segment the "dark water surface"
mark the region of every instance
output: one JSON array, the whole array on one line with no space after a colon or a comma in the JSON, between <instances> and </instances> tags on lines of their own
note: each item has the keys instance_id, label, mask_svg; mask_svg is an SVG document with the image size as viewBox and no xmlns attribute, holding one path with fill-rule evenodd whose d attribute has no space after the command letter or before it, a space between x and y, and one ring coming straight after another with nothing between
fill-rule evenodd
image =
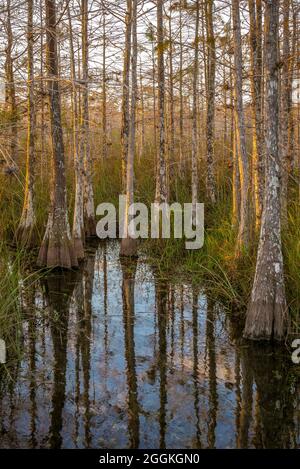
<instances>
[{"instance_id":1,"label":"dark water surface","mask_svg":"<svg viewBox=\"0 0 300 469\"><path fill-rule=\"evenodd\" d=\"M118 255L118 245L111 244L91 250L83 268L76 273L52 274L36 284L34 290L26 291L22 300L24 319L23 334L23 353L20 363L14 367L9 381L3 369L0 375L0 447L39 448L43 447L86 448L174 448L297 447L300 441L299 388L290 371L290 362L282 353L265 347L248 345L236 339L237 334L221 306L212 298L207 297L204 290L193 290L189 285L160 279L144 261L121 266Z\"/></svg>"}]
</instances>

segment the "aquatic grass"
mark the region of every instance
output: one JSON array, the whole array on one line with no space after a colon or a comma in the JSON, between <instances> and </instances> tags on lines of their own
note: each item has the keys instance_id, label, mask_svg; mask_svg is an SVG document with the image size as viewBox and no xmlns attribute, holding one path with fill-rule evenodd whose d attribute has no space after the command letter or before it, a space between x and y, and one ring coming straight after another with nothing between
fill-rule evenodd
<instances>
[{"instance_id":1,"label":"aquatic grass","mask_svg":"<svg viewBox=\"0 0 300 469\"><path fill-rule=\"evenodd\" d=\"M288 219L288 223L286 227L284 227L282 236L283 240L283 246L285 269L286 287L289 306L292 316L299 320L300 302L300 206L298 201L295 201L289 205Z\"/></svg>"},{"instance_id":2,"label":"aquatic grass","mask_svg":"<svg viewBox=\"0 0 300 469\"><path fill-rule=\"evenodd\" d=\"M0 246L0 338L5 340L8 358L11 363L14 357L19 358L22 352L22 322L23 318L22 311L22 295L31 290L36 283L45 274L41 271L38 271L31 267L33 258L24 250L11 250L8 245L2 242Z\"/></svg>"}]
</instances>

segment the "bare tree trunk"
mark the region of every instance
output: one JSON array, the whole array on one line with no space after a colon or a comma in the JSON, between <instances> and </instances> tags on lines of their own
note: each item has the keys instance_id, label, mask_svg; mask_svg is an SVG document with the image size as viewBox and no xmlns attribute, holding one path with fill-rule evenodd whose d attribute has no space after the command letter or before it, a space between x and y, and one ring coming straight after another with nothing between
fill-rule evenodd
<instances>
[{"instance_id":1,"label":"bare tree trunk","mask_svg":"<svg viewBox=\"0 0 300 469\"><path fill-rule=\"evenodd\" d=\"M281 133L280 137L280 152L282 164L282 175L281 196L282 223L286 225L288 217L288 212L287 208L288 204L288 180L291 167L291 162L292 158L289 138L290 126L290 118L292 103L291 57L290 44L290 30L289 26L290 12L290 0L284 0L283 5L283 32L282 71L281 100L281 105L280 128Z\"/></svg>"},{"instance_id":2,"label":"bare tree trunk","mask_svg":"<svg viewBox=\"0 0 300 469\"><path fill-rule=\"evenodd\" d=\"M283 270L283 260L281 242L280 204L280 161L278 147L278 46L279 0L267 0L265 8L265 62L266 84L265 119L266 151L266 184L264 205L257 260L255 277L250 301L247 312L246 323L244 331L244 337L252 339L273 339L280 340L284 339L287 323L287 307L285 293Z\"/></svg>"},{"instance_id":3,"label":"bare tree trunk","mask_svg":"<svg viewBox=\"0 0 300 469\"><path fill-rule=\"evenodd\" d=\"M208 0L206 3L206 18L207 40L207 121L206 125L207 141L207 165L206 188L207 194L210 202L215 204L216 198L215 180L214 171L214 143L215 109L215 76L216 60L215 41L213 21L213 0Z\"/></svg>"},{"instance_id":4,"label":"bare tree trunk","mask_svg":"<svg viewBox=\"0 0 300 469\"><path fill-rule=\"evenodd\" d=\"M246 139L244 115L243 104L242 75L242 46L241 35L240 14L239 10L240 0L232 0L232 11L234 38L235 92L235 115L238 153L239 167L241 190L241 200L240 219L238 235L237 250L237 255L239 255L243 247L247 248L249 243L249 231L250 227L249 220L249 171L248 158L246 148Z\"/></svg>"},{"instance_id":5,"label":"bare tree trunk","mask_svg":"<svg viewBox=\"0 0 300 469\"><path fill-rule=\"evenodd\" d=\"M193 122L192 127L192 183L192 220L194 225L196 225L196 206L198 199L198 148L199 144L198 139L198 128L197 124L198 120L198 110L197 101L198 87L199 65L199 27L200 5L199 0L196 0L196 14L195 37L195 41L194 46L195 52L194 59L193 82L193 95L192 118Z\"/></svg>"},{"instance_id":6,"label":"bare tree trunk","mask_svg":"<svg viewBox=\"0 0 300 469\"><path fill-rule=\"evenodd\" d=\"M154 43L154 39L153 37L152 46L152 62L153 64L152 69L153 69L152 78L153 99L153 126L154 146L154 151L156 156L157 152L157 109L156 88L156 71L155 56Z\"/></svg>"},{"instance_id":7,"label":"bare tree trunk","mask_svg":"<svg viewBox=\"0 0 300 469\"><path fill-rule=\"evenodd\" d=\"M128 151L129 141L129 92L130 70L131 41L132 15L132 0L127 0L126 22L125 39L124 64L123 62L123 83L122 106L122 123L121 130L122 160L121 164L122 166L122 189L124 193L126 190L126 184L127 162Z\"/></svg>"},{"instance_id":8,"label":"bare tree trunk","mask_svg":"<svg viewBox=\"0 0 300 469\"><path fill-rule=\"evenodd\" d=\"M250 30L250 48L251 70L250 78L251 82L252 108L253 141L252 156L252 160L254 192L255 222L255 226L258 231L260 225L263 199L264 185L263 143L261 98L262 92L262 5L261 0L249 0Z\"/></svg>"},{"instance_id":9,"label":"bare tree trunk","mask_svg":"<svg viewBox=\"0 0 300 469\"><path fill-rule=\"evenodd\" d=\"M169 48L169 90L170 118L170 126L169 131L170 129L169 140L169 172L168 170L169 176L169 180L173 180L174 170L174 166L175 158L174 160L175 146L175 127L174 104L174 89L173 66L173 51L172 24L172 20L171 9L169 15L169 43L170 41Z\"/></svg>"},{"instance_id":10,"label":"bare tree trunk","mask_svg":"<svg viewBox=\"0 0 300 469\"><path fill-rule=\"evenodd\" d=\"M179 174L181 174L183 163L184 131L184 125L183 102L183 43L182 30L183 26L182 21L182 5L180 1L179 10L179 38L180 46L179 69L179 98L180 102L179 109L179 133L180 137L179 160Z\"/></svg>"},{"instance_id":11,"label":"bare tree trunk","mask_svg":"<svg viewBox=\"0 0 300 469\"><path fill-rule=\"evenodd\" d=\"M46 128L45 121L45 98L44 75L44 38L43 15L43 10L42 6L44 2L43 0L40 0L40 26L41 30L40 37L40 85L41 107L41 122L40 120L41 127L41 131L40 135L41 141L41 148L40 169L40 173L42 177L45 169L46 173L48 173L48 159L45 150L45 132Z\"/></svg>"},{"instance_id":12,"label":"bare tree trunk","mask_svg":"<svg viewBox=\"0 0 300 469\"><path fill-rule=\"evenodd\" d=\"M6 8L7 10L7 20L6 24L7 34L7 40L5 65L6 85L6 103L8 106L10 114L10 165L16 169L18 165L18 129L17 122L18 118L15 87L14 74L12 53L13 43L13 36L11 22L11 1L7 0Z\"/></svg>"},{"instance_id":13,"label":"bare tree trunk","mask_svg":"<svg viewBox=\"0 0 300 469\"><path fill-rule=\"evenodd\" d=\"M168 192L167 188L166 173L165 146L165 114L164 110L165 102L165 81L164 58L164 42L163 19L163 0L157 0L157 45L158 67L157 79L158 81L158 100L159 122L159 145L157 159L158 163L157 164L156 187L155 202L159 203L163 202L167 202L167 198Z\"/></svg>"},{"instance_id":14,"label":"bare tree trunk","mask_svg":"<svg viewBox=\"0 0 300 469\"><path fill-rule=\"evenodd\" d=\"M102 157L104 161L107 157L107 101L106 78L106 21L105 4L103 10L103 22L102 26L103 32L103 36L102 59Z\"/></svg>"},{"instance_id":15,"label":"bare tree trunk","mask_svg":"<svg viewBox=\"0 0 300 469\"><path fill-rule=\"evenodd\" d=\"M140 110L140 133L139 154L139 163L141 160L142 156L144 152L145 144L145 115L144 94L144 87L143 83L142 66L142 61L140 56L140 101L141 105Z\"/></svg>"},{"instance_id":16,"label":"bare tree trunk","mask_svg":"<svg viewBox=\"0 0 300 469\"><path fill-rule=\"evenodd\" d=\"M84 258L84 241L85 237L84 228L84 167L83 154L80 150L79 139L79 125L78 102L78 96L76 82L76 74L72 22L70 12L69 5L67 11L68 12L69 32L71 67L72 93L72 109L73 131L73 145L75 174L75 199L73 221L73 239L75 251L78 259L80 260Z\"/></svg>"},{"instance_id":17,"label":"bare tree trunk","mask_svg":"<svg viewBox=\"0 0 300 469\"><path fill-rule=\"evenodd\" d=\"M27 32L28 80L27 89L28 93L27 104L27 147L26 170L25 191L22 215L19 224L16 234L16 240L20 242L23 247L31 247L35 246L37 239L36 240L35 226L36 222L34 202L35 194L34 188L35 172L35 141L36 127L35 106L34 83L34 73L33 50L34 39L33 34L33 0L27 0L28 17L27 20Z\"/></svg>"},{"instance_id":18,"label":"bare tree trunk","mask_svg":"<svg viewBox=\"0 0 300 469\"><path fill-rule=\"evenodd\" d=\"M240 194L240 179L238 159L237 137L237 133L234 128L233 135L233 143L232 141L233 149L233 169L232 192L232 225L235 230L239 226L240 214L241 199Z\"/></svg>"},{"instance_id":19,"label":"bare tree trunk","mask_svg":"<svg viewBox=\"0 0 300 469\"><path fill-rule=\"evenodd\" d=\"M81 125L82 133L82 145L84 149L84 217L85 234L88 238L96 235L95 211L94 202L94 197L92 181L92 174L93 166L90 152L89 131L89 68L88 64L89 58L88 29L88 0L81 0L82 30L82 79L84 83L84 87L82 95L83 102L82 107Z\"/></svg>"},{"instance_id":20,"label":"bare tree trunk","mask_svg":"<svg viewBox=\"0 0 300 469\"><path fill-rule=\"evenodd\" d=\"M39 253L37 263L39 266L71 268L78 265L77 259L71 238L67 208L67 198L63 136L62 130L61 119L60 93L58 72L56 14L56 7L55 0L45 0L46 10L46 28L47 50L48 85L49 103L51 127L52 147L52 168L53 172L52 177L51 204L46 230Z\"/></svg>"},{"instance_id":21,"label":"bare tree trunk","mask_svg":"<svg viewBox=\"0 0 300 469\"><path fill-rule=\"evenodd\" d=\"M132 50L131 73L131 103L129 129L129 142L127 160L126 187L126 202L123 238L121 244L120 255L125 256L135 256L137 252L137 241L130 237L128 227L132 217L130 211L130 205L132 205L134 201L134 164L136 135L136 111L137 89L137 0L130 0L132 3L131 12L132 10L132 16L130 19L132 34Z\"/></svg>"}]
</instances>

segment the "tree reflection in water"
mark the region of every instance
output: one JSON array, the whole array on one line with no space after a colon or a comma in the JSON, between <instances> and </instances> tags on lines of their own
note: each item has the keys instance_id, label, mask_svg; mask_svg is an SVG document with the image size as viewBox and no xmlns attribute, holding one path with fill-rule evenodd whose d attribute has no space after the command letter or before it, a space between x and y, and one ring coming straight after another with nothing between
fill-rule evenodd
<instances>
[{"instance_id":1,"label":"tree reflection in water","mask_svg":"<svg viewBox=\"0 0 300 469\"><path fill-rule=\"evenodd\" d=\"M221 304L200 286L196 288L176 280L163 278L143 261L120 262L117 245L101 244L96 250L92 249L83 265L75 272L50 274L25 291L20 300L23 313L23 339L20 344L23 353L17 357L10 356L7 366L0 369L0 447L98 448L103 447L209 448L232 447L296 447L299 443L299 411L297 400L298 382L291 372L292 366L284 351L241 341L236 318L229 322Z\"/></svg>"}]
</instances>

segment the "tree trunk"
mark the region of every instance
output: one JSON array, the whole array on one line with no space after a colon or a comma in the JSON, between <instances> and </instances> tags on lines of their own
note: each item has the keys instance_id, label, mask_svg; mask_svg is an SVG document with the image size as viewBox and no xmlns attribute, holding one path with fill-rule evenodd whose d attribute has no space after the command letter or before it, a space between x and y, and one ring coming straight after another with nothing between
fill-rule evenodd
<instances>
[{"instance_id":1,"label":"tree trunk","mask_svg":"<svg viewBox=\"0 0 300 469\"><path fill-rule=\"evenodd\" d=\"M180 1L179 10L179 34L180 50L179 55L180 53L179 60L179 102L180 100L179 109L179 130L180 140L179 147L180 145L179 152L179 176L182 170L183 164L183 158L184 136L184 124L183 101L183 45L182 30L183 26L182 19L182 5Z\"/></svg>"},{"instance_id":2,"label":"tree trunk","mask_svg":"<svg viewBox=\"0 0 300 469\"><path fill-rule=\"evenodd\" d=\"M103 26L102 24L103 32L103 37L102 60L102 157L104 161L107 157L107 102L106 79L106 20L105 5L103 8Z\"/></svg>"},{"instance_id":3,"label":"tree trunk","mask_svg":"<svg viewBox=\"0 0 300 469\"><path fill-rule=\"evenodd\" d=\"M196 225L196 205L198 201L198 148L199 144L198 139L198 128L197 124L198 120L198 110L197 101L198 87L199 65L199 25L200 7L199 0L196 0L196 14L195 37L195 41L194 46L195 52L194 59L193 82L193 97L192 118L193 122L192 127L192 192L192 220L194 225Z\"/></svg>"},{"instance_id":4,"label":"tree trunk","mask_svg":"<svg viewBox=\"0 0 300 469\"><path fill-rule=\"evenodd\" d=\"M94 205L94 197L92 181L92 176L93 166L90 152L89 129L89 68L88 64L89 58L88 29L88 0L82 0L81 6L82 24L82 78L84 85L82 96L83 101L82 106L81 126L82 134L82 146L84 153L84 203L84 219L85 233L87 238L96 236L95 208Z\"/></svg>"},{"instance_id":5,"label":"tree trunk","mask_svg":"<svg viewBox=\"0 0 300 469\"><path fill-rule=\"evenodd\" d=\"M12 52L13 44L13 36L11 22L11 1L7 0L6 8L7 10L7 21L6 25L7 31L7 40L5 66L5 74L6 80L5 89L6 93L5 100L10 113L10 166L15 169L18 167L18 129L17 122L18 118L16 98L14 75Z\"/></svg>"},{"instance_id":6,"label":"tree trunk","mask_svg":"<svg viewBox=\"0 0 300 469\"><path fill-rule=\"evenodd\" d=\"M156 189L155 202L158 203L167 202L167 196L168 192L167 188L166 173L165 148L165 114L164 110L165 102L165 81L164 58L164 42L163 19L163 0L157 0L157 45L158 67L157 75L158 85L158 100L159 122L159 145L157 159Z\"/></svg>"},{"instance_id":7,"label":"tree trunk","mask_svg":"<svg viewBox=\"0 0 300 469\"><path fill-rule=\"evenodd\" d=\"M215 179L214 172L214 143L215 109L215 73L216 63L215 41L213 21L213 0L208 0L206 3L206 18L207 40L207 119L206 127L207 139L207 165L206 188L208 198L211 203L215 203L216 199Z\"/></svg>"},{"instance_id":8,"label":"tree trunk","mask_svg":"<svg viewBox=\"0 0 300 469\"><path fill-rule=\"evenodd\" d=\"M36 222L34 202L35 194L34 188L35 170L35 137L36 129L35 106L34 83L33 50L34 39L33 36L33 0L27 0L28 15L27 24L27 30L28 80L27 89L28 93L27 104L27 148L26 169L25 192L22 214L16 234L16 240L24 247L31 247L35 246L37 242L35 228Z\"/></svg>"},{"instance_id":9,"label":"tree trunk","mask_svg":"<svg viewBox=\"0 0 300 469\"><path fill-rule=\"evenodd\" d=\"M126 22L125 39L124 61L123 66L123 83L122 106L122 115L121 136L122 156L121 154L122 162L121 160L122 169L122 191L125 192L126 188L127 161L129 141L129 95L130 67L131 45L132 13L132 0L127 0Z\"/></svg>"},{"instance_id":10,"label":"tree trunk","mask_svg":"<svg viewBox=\"0 0 300 469\"><path fill-rule=\"evenodd\" d=\"M265 120L266 152L266 184L264 206L262 220L255 277L250 301L247 312L246 323L244 331L244 337L252 339L269 339L283 340L286 331L287 321L287 307L285 294L281 240L280 207L280 163L278 147L278 36L279 10L279 0L268 0L265 7L265 63L266 85Z\"/></svg>"},{"instance_id":11,"label":"tree trunk","mask_svg":"<svg viewBox=\"0 0 300 469\"><path fill-rule=\"evenodd\" d=\"M284 0L283 5L283 35L282 66L281 97L281 105L280 128L281 133L280 138L280 159L282 163L282 183L281 187L282 195L281 199L282 223L286 225L288 217L288 180L291 167L291 159L292 161L289 135L290 129L290 117L292 105L292 90L291 69L290 32L289 25L290 13L290 0Z\"/></svg>"},{"instance_id":12,"label":"tree trunk","mask_svg":"<svg viewBox=\"0 0 300 469\"><path fill-rule=\"evenodd\" d=\"M142 70L142 60L140 55L140 104L141 102L140 109L140 133L139 154L139 162L141 162L141 159L144 153L145 143L145 114L144 93L143 77Z\"/></svg>"},{"instance_id":13,"label":"tree trunk","mask_svg":"<svg viewBox=\"0 0 300 469\"><path fill-rule=\"evenodd\" d=\"M78 96L76 82L76 74L72 22L70 12L69 5L67 11L68 12L69 32L71 67L72 93L72 109L73 131L73 146L74 156L75 178L75 199L73 221L73 239L75 251L78 259L84 259L84 240L85 236L84 229L84 169L83 153L80 151L79 138L79 129L78 100Z\"/></svg>"},{"instance_id":14,"label":"tree trunk","mask_svg":"<svg viewBox=\"0 0 300 469\"><path fill-rule=\"evenodd\" d=\"M132 16L130 20L132 33L132 51L131 74L131 103L129 129L129 142L127 160L126 185L126 202L123 238L121 244L120 255L125 256L135 256L137 251L137 241L129 236L128 227L132 217L129 210L130 206L134 201L134 164L136 136L136 111L137 89L137 0L132 0L131 12L132 10Z\"/></svg>"},{"instance_id":15,"label":"tree trunk","mask_svg":"<svg viewBox=\"0 0 300 469\"><path fill-rule=\"evenodd\" d=\"M39 253L37 262L39 266L71 268L78 265L77 259L71 238L67 209L67 196L65 170L64 148L61 118L60 95L58 71L57 44L56 15L56 7L55 0L45 0L46 10L46 29L47 51L48 87L52 143L52 178L51 205L46 230Z\"/></svg>"},{"instance_id":16,"label":"tree trunk","mask_svg":"<svg viewBox=\"0 0 300 469\"><path fill-rule=\"evenodd\" d=\"M240 196L240 180L238 160L237 136L235 128L233 131L233 137L232 141L233 149L233 163L232 161L233 169L232 192L232 226L234 230L239 226L240 216L241 197Z\"/></svg>"},{"instance_id":17,"label":"tree trunk","mask_svg":"<svg viewBox=\"0 0 300 469\"><path fill-rule=\"evenodd\" d=\"M246 148L246 139L243 103L242 74L242 46L241 35L240 14L239 10L240 0L232 0L232 7L233 28L234 36L234 63L235 67L234 71L235 77L235 119L236 123L235 128L236 129L238 153L241 196L240 219L237 246L237 254L238 256L243 248L247 248L249 243L249 231L250 227L249 222L249 171L248 158Z\"/></svg>"},{"instance_id":18,"label":"tree trunk","mask_svg":"<svg viewBox=\"0 0 300 469\"><path fill-rule=\"evenodd\" d=\"M257 231L260 226L262 209L264 186L263 142L262 121L261 94L262 96L262 7L261 0L249 0L250 30L250 49L251 69L250 78L251 84L252 106L253 145L252 152L253 183L254 189L255 226Z\"/></svg>"},{"instance_id":19,"label":"tree trunk","mask_svg":"<svg viewBox=\"0 0 300 469\"><path fill-rule=\"evenodd\" d=\"M168 163L169 169L168 171L169 175L169 185L172 180L174 175L174 166L175 160L174 156L175 150L175 127L174 104L174 88L173 65L173 54L172 23L172 19L171 10L170 8L169 17L169 43L170 41L169 48L169 94L170 114L169 119L170 117L169 136L169 159Z\"/></svg>"}]
</instances>

